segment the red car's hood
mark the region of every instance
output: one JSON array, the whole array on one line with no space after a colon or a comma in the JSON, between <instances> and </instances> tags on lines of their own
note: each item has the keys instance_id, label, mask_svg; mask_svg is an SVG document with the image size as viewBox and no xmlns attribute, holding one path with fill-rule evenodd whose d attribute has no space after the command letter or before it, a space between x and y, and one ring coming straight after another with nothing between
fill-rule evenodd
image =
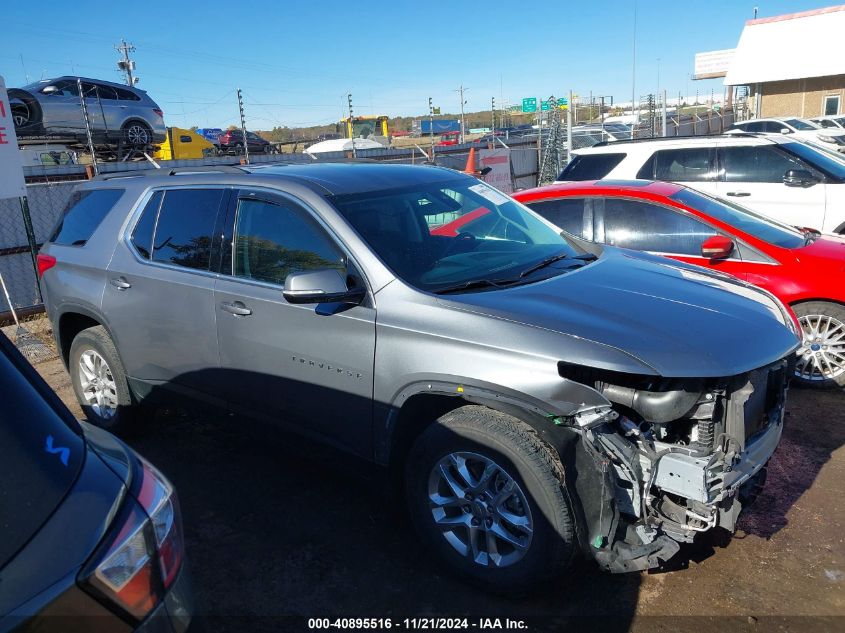
<instances>
[{"instance_id":1,"label":"red car's hood","mask_svg":"<svg viewBox=\"0 0 845 633\"><path fill-rule=\"evenodd\" d=\"M799 261L811 258L817 260L829 260L832 264L837 263L841 265L845 265L845 237L824 235L805 247L800 248L794 251L795 256Z\"/></svg>"}]
</instances>

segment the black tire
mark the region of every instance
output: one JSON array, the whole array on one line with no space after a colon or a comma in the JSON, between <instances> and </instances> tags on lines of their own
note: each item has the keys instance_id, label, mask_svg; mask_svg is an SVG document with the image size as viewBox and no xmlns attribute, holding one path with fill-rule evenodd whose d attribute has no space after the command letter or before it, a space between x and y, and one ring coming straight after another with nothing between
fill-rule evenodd
<instances>
[{"instance_id":1,"label":"black tire","mask_svg":"<svg viewBox=\"0 0 845 633\"><path fill-rule=\"evenodd\" d=\"M812 388L828 389L845 387L845 338L836 340L836 336L845 334L845 306L837 303L818 301L795 304L793 308L801 323L804 334L804 347L799 352L799 357L794 378L796 384ZM818 361L814 364L806 354L817 354ZM832 341L827 339L830 334Z\"/></svg>"},{"instance_id":2,"label":"black tire","mask_svg":"<svg viewBox=\"0 0 845 633\"><path fill-rule=\"evenodd\" d=\"M27 92L19 89L10 89L8 92L9 104L12 111L13 120L16 131L19 136L34 135L47 133L42 127L43 111L37 99ZM13 119L24 114L25 109L26 122L19 123Z\"/></svg>"},{"instance_id":3,"label":"black tire","mask_svg":"<svg viewBox=\"0 0 845 633\"><path fill-rule=\"evenodd\" d=\"M151 128L146 124L140 121L130 121L125 123L121 131L121 137L124 144L130 147L147 147L153 143L153 134Z\"/></svg>"},{"instance_id":4,"label":"black tire","mask_svg":"<svg viewBox=\"0 0 845 633\"><path fill-rule=\"evenodd\" d=\"M128 428L136 418L138 409L130 392L125 370L113 342L104 327L96 326L81 331L73 340L70 350L68 366L74 391L78 401L89 422L110 431ZM81 367L81 360L84 354L88 355L93 352L98 355L105 363L108 374L114 382L113 389L109 390L116 402L113 412L109 414L110 406L100 406L91 403L82 386L83 374Z\"/></svg>"},{"instance_id":5,"label":"black tire","mask_svg":"<svg viewBox=\"0 0 845 633\"><path fill-rule=\"evenodd\" d=\"M516 418L482 406L468 405L445 414L423 432L410 451L405 468L405 493L411 519L424 542L457 574L487 590L512 596L523 594L537 584L566 570L572 562L577 547L572 509L564 487L564 469L556 452L541 440L532 428ZM434 481L444 482L438 466L455 454L480 456L493 462L517 485L519 494L512 494L513 502L525 500L530 511L523 514L534 527L520 558L500 566L491 563L485 530L478 547L485 550L478 561L459 551L447 538L435 519L431 491ZM478 516L489 516L484 521L493 521L492 516L484 514L486 497L472 493L470 502L459 508L452 508L439 520L463 521L458 511L470 517L466 521L479 521ZM471 527L464 525L449 535L449 539L464 533L468 544ZM509 552L504 540L505 555L513 556L516 548ZM499 526L511 525L499 519ZM496 509L491 515L501 516ZM516 505L524 511L522 502ZM448 494L455 492L450 486Z\"/></svg>"}]
</instances>

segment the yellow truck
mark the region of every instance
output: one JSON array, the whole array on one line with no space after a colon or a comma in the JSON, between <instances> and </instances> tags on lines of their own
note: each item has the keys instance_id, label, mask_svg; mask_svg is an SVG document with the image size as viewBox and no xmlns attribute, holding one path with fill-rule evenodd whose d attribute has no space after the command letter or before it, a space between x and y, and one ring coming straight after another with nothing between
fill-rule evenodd
<instances>
[{"instance_id":1,"label":"yellow truck","mask_svg":"<svg viewBox=\"0 0 845 633\"><path fill-rule=\"evenodd\" d=\"M153 156L157 160L186 159L197 159L215 155L217 153L214 145L206 138L190 130L173 127L168 127L165 141L160 146Z\"/></svg>"},{"instance_id":2,"label":"yellow truck","mask_svg":"<svg viewBox=\"0 0 845 633\"><path fill-rule=\"evenodd\" d=\"M344 138L355 138L388 137L388 117L385 115L365 115L363 116L354 116L350 121L349 117L343 118L340 122L338 131L344 135Z\"/></svg>"}]
</instances>

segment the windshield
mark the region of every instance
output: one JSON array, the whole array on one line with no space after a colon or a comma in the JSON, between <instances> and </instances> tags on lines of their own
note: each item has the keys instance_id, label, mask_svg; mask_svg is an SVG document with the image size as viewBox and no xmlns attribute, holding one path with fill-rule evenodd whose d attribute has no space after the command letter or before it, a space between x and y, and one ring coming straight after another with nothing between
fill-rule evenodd
<instances>
[{"instance_id":1,"label":"windshield","mask_svg":"<svg viewBox=\"0 0 845 633\"><path fill-rule=\"evenodd\" d=\"M799 131L803 131L817 129L819 127L813 124L808 121L804 121L799 119L789 119L784 121L788 125Z\"/></svg>"},{"instance_id":2,"label":"windshield","mask_svg":"<svg viewBox=\"0 0 845 633\"><path fill-rule=\"evenodd\" d=\"M382 260L400 278L421 290L436 292L464 284L481 281L498 283L526 283L564 272L560 267L544 267L520 277L522 273L551 257L562 255L566 258L583 256L584 252L570 244L554 227L519 203L486 184L472 178L464 178L459 180L420 185L392 190L335 197L333 202L342 214ZM576 262L583 266L586 261L582 259Z\"/></svg>"},{"instance_id":3,"label":"windshield","mask_svg":"<svg viewBox=\"0 0 845 633\"><path fill-rule=\"evenodd\" d=\"M826 150L821 150L807 144L798 142L781 144L781 148L790 153L804 160L828 175L833 177L840 181L845 180L845 162L839 157L834 158L832 154Z\"/></svg>"},{"instance_id":4,"label":"windshield","mask_svg":"<svg viewBox=\"0 0 845 633\"><path fill-rule=\"evenodd\" d=\"M747 234L771 244L790 249L798 248L806 245L805 236L793 228L761 216L750 210L730 202L715 199L689 189L682 189L669 197L679 202L704 213Z\"/></svg>"}]
</instances>

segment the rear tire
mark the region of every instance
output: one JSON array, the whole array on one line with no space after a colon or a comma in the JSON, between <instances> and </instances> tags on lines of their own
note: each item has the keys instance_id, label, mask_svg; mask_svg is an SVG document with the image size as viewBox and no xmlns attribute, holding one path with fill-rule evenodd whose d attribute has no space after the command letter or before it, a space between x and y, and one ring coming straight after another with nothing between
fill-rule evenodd
<instances>
[{"instance_id":1,"label":"rear tire","mask_svg":"<svg viewBox=\"0 0 845 633\"><path fill-rule=\"evenodd\" d=\"M558 455L542 441L531 427L516 418L482 406L470 405L446 413L424 431L411 449L405 468L405 492L411 519L424 542L456 573L484 589L513 596L523 594L533 586L565 570L572 562L576 541L573 514L564 486L564 471Z\"/></svg>"},{"instance_id":2,"label":"rear tire","mask_svg":"<svg viewBox=\"0 0 845 633\"><path fill-rule=\"evenodd\" d=\"M68 365L74 391L78 401L89 422L99 427L112 431L126 428L131 425L137 414L137 408L130 391L125 371L113 342L104 327L96 326L81 331L73 340L70 350Z\"/></svg>"},{"instance_id":3,"label":"rear tire","mask_svg":"<svg viewBox=\"0 0 845 633\"><path fill-rule=\"evenodd\" d=\"M131 121L122 127L122 140L127 146L134 147L146 147L152 144L153 138L152 130L145 124L138 121Z\"/></svg>"},{"instance_id":4,"label":"rear tire","mask_svg":"<svg viewBox=\"0 0 845 633\"><path fill-rule=\"evenodd\" d=\"M795 380L800 385L815 388L838 388L845 387L845 306L836 303L819 301L796 304L793 308L801 324L804 336L803 346L798 353L798 361L795 372Z\"/></svg>"}]
</instances>

